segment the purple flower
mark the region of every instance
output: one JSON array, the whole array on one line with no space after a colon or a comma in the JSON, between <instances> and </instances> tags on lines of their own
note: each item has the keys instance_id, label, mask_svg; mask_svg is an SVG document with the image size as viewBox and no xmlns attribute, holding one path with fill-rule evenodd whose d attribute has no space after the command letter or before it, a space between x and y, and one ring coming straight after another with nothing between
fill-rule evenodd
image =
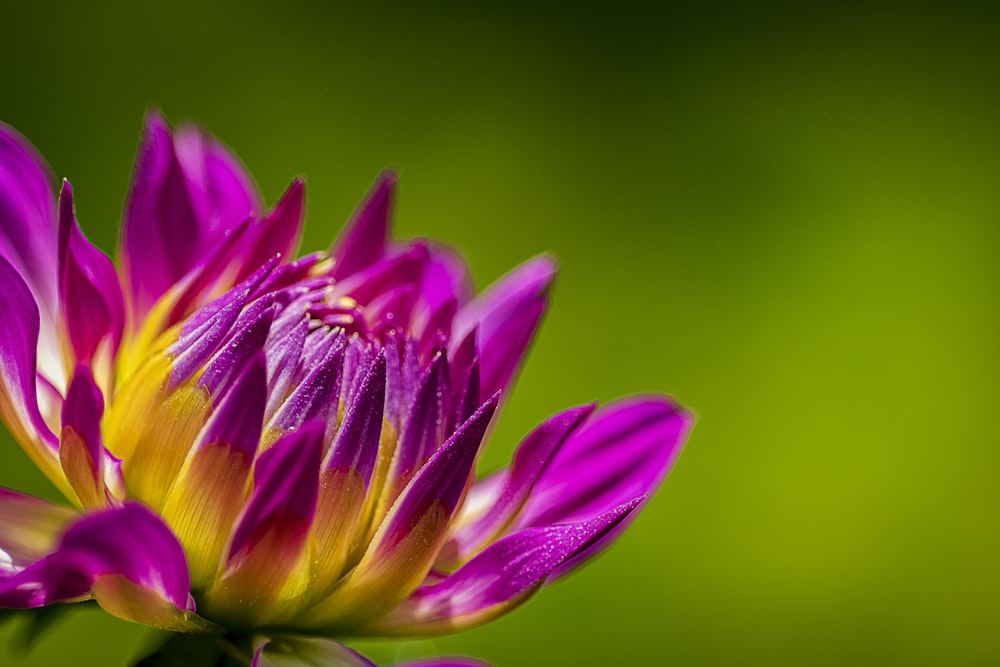
<instances>
[{"instance_id":1,"label":"purple flower","mask_svg":"<svg viewBox=\"0 0 1000 667\"><path fill-rule=\"evenodd\" d=\"M596 554L621 531L665 476L685 440L692 417L668 397L645 396L569 409L550 418L525 438L508 468L476 481L476 458L547 307L556 266L547 255L529 260L476 297L465 264L448 248L424 241L396 242L389 238L396 176L381 175L331 249L292 261L304 215L304 186L295 180L274 208L267 210L240 161L212 137L190 126L173 131L157 113L148 116L123 217L117 267L85 238L77 224L70 185L63 181L57 204L48 169L29 143L12 129L0 124L0 415L23 448L73 505L61 506L0 489L0 607L23 608L90 599L120 618L182 633L221 634L254 665L372 664L331 637L436 635L479 625L513 609L542 587ZM467 660L419 664L470 665Z\"/></svg>"}]
</instances>

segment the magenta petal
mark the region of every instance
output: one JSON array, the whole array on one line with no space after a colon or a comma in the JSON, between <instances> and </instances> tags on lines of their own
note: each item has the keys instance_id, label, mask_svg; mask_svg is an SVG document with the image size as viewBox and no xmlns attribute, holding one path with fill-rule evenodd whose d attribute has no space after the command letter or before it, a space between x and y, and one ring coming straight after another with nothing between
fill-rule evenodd
<instances>
[{"instance_id":1,"label":"magenta petal","mask_svg":"<svg viewBox=\"0 0 1000 667\"><path fill-rule=\"evenodd\" d=\"M160 114L152 110L147 116L135 163L131 185L122 222L120 250L136 317L144 314L158 298L191 269L205 249L205 233L201 228L181 165L175 153L170 129Z\"/></svg>"},{"instance_id":2,"label":"magenta petal","mask_svg":"<svg viewBox=\"0 0 1000 667\"><path fill-rule=\"evenodd\" d=\"M437 583L422 587L388 615L373 624L376 628L397 630L404 634L438 630L460 629L481 623L521 602L545 582L547 578L563 564L607 534L625 519L643 499L636 498L587 521L528 529L508 536L490 546L455 572Z\"/></svg>"},{"instance_id":3,"label":"magenta petal","mask_svg":"<svg viewBox=\"0 0 1000 667\"><path fill-rule=\"evenodd\" d=\"M174 138L174 149L184 172L195 210L203 230L208 232L207 236L214 241L225 231L246 219L258 217L262 208L261 199L250 175L237 158L215 138L192 125L185 125L178 128Z\"/></svg>"},{"instance_id":4,"label":"magenta petal","mask_svg":"<svg viewBox=\"0 0 1000 667\"><path fill-rule=\"evenodd\" d=\"M54 448L56 444L56 438L44 421L39 409L36 385L36 350L39 334L39 314L32 293L15 268L5 258L0 257L0 311L4 318L4 326L0 327L0 410L8 420L8 425L17 432L22 430L27 438L39 438ZM13 418L20 423L9 423Z\"/></svg>"},{"instance_id":5,"label":"magenta petal","mask_svg":"<svg viewBox=\"0 0 1000 667\"><path fill-rule=\"evenodd\" d=\"M295 179L271 211L249 228L243 247L243 277L275 255L281 255L284 261L289 261L293 256L301 233L305 210L305 187L302 179Z\"/></svg>"},{"instance_id":6,"label":"magenta petal","mask_svg":"<svg viewBox=\"0 0 1000 667\"><path fill-rule=\"evenodd\" d=\"M439 500L443 502L447 512L453 512L463 492L478 451L497 406L499 396L494 395L424 464L404 490L387 518L388 526L385 532L387 539L394 540L398 534L405 534L414 517L421 515L432 502Z\"/></svg>"},{"instance_id":7,"label":"magenta petal","mask_svg":"<svg viewBox=\"0 0 1000 667\"><path fill-rule=\"evenodd\" d=\"M22 277L42 310L54 313L57 301L56 269L57 265L56 220L52 187L53 179L45 163L28 141L12 128L0 121L0 256L6 259Z\"/></svg>"},{"instance_id":8,"label":"magenta petal","mask_svg":"<svg viewBox=\"0 0 1000 667\"><path fill-rule=\"evenodd\" d=\"M110 345L110 355L114 355L121 340L125 320L124 299L117 272L110 260L84 237L76 221L71 186L64 180L59 203L59 267L60 311L76 360L90 362L102 341L107 340Z\"/></svg>"},{"instance_id":9,"label":"magenta petal","mask_svg":"<svg viewBox=\"0 0 1000 667\"><path fill-rule=\"evenodd\" d=\"M345 339L341 332L336 332L329 344L320 349L322 357L318 354L311 364L307 361L304 365L307 371L305 376L284 402L269 423L268 428L277 427L286 431L295 429L308 421L317 420L326 421L331 410L335 413L337 406L335 401L331 401L329 397L338 395L341 382L345 349Z\"/></svg>"},{"instance_id":10,"label":"magenta petal","mask_svg":"<svg viewBox=\"0 0 1000 667\"><path fill-rule=\"evenodd\" d=\"M181 609L194 610L194 603L189 594L190 583L185 556L180 544L174 535L158 516L140 504L128 504L120 507L84 516L66 530L54 552L29 565L12 576L0 580L0 606L17 607L34 607L61 601L71 601L87 596L96 578L105 575L121 575L134 584L147 589Z\"/></svg>"},{"instance_id":11,"label":"magenta petal","mask_svg":"<svg viewBox=\"0 0 1000 667\"><path fill-rule=\"evenodd\" d=\"M383 422L386 382L386 363L384 352L376 358L366 373L346 412L343 423L335 438L327 468L357 469L367 487L373 472L377 458Z\"/></svg>"},{"instance_id":12,"label":"magenta petal","mask_svg":"<svg viewBox=\"0 0 1000 667\"><path fill-rule=\"evenodd\" d=\"M680 451L693 422L690 414L666 397L650 396L625 399L602 407L560 449L535 485L518 525L524 527L585 520L632 498L652 492L664 478Z\"/></svg>"},{"instance_id":13,"label":"magenta petal","mask_svg":"<svg viewBox=\"0 0 1000 667\"><path fill-rule=\"evenodd\" d=\"M481 389L484 396L506 389L512 381L526 354L549 303L549 291L556 274L556 264L551 257L543 255L524 263L500 279L479 296L459 311L454 320L452 340L462 341L478 326L477 348L480 360Z\"/></svg>"},{"instance_id":14,"label":"magenta petal","mask_svg":"<svg viewBox=\"0 0 1000 667\"><path fill-rule=\"evenodd\" d=\"M246 453L248 462L252 460L256 453L262 433L266 395L266 377L264 353L259 350L256 354L241 363L234 371L235 379L199 435L198 443L204 445L222 442L227 443L231 448Z\"/></svg>"},{"instance_id":15,"label":"magenta petal","mask_svg":"<svg viewBox=\"0 0 1000 667\"><path fill-rule=\"evenodd\" d=\"M135 163L132 183L123 219L121 252L135 317L141 317L158 298L188 273L225 234L242 222L259 214L259 198L249 177L236 158L212 138L193 128L182 128L174 138L167 124L157 112L149 112Z\"/></svg>"},{"instance_id":16,"label":"magenta petal","mask_svg":"<svg viewBox=\"0 0 1000 667\"><path fill-rule=\"evenodd\" d=\"M365 268L382 259L385 252L390 226L397 175L390 171L384 171L378 178L347 224L331 250L335 263L332 274L335 279L340 280Z\"/></svg>"},{"instance_id":17,"label":"magenta petal","mask_svg":"<svg viewBox=\"0 0 1000 667\"><path fill-rule=\"evenodd\" d=\"M271 297L264 297L250 304L239 317L232 328L232 335L211 359L199 381L200 385L206 387L214 397L220 389L225 390L231 378L239 374L246 365L248 360L263 350L273 320L276 307Z\"/></svg>"},{"instance_id":18,"label":"magenta petal","mask_svg":"<svg viewBox=\"0 0 1000 667\"><path fill-rule=\"evenodd\" d=\"M83 438L92 460L95 464L101 461L104 454L103 442L100 427L104 411L104 397L87 366L78 365L70 382L61 413L63 428L70 427Z\"/></svg>"},{"instance_id":19,"label":"magenta petal","mask_svg":"<svg viewBox=\"0 0 1000 667\"><path fill-rule=\"evenodd\" d=\"M594 411L594 404L568 410L553 416L531 432L517 450L512 465L503 477L503 482L489 506L476 517L458 528L452 538L452 542L446 549L455 551L447 555L458 562L463 562L488 540L494 536L512 520L529 496L533 487L561 446Z\"/></svg>"},{"instance_id":20,"label":"magenta petal","mask_svg":"<svg viewBox=\"0 0 1000 667\"><path fill-rule=\"evenodd\" d=\"M306 530L313 517L317 500L324 428L323 422L310 422L298 430L283 437L260 455L255 465L253 494L234 533L229 553L231 557L246 547L252 548L251 539L257 531L274 522L301 524L302 530Z\"/></svg>"},{"instance_id":21,"label":"magenta petal","mask_svg":"<svg viewBox=\"0 0 1000 667\"><path fill-rule=\"evenodd\" d=\"M438 353L433 359L414 395L413 402L406 417L405 427L401 435L394 465L397 476L407 476L413 473L435 450L444 439L446 400L449 392L448 385L449 379L447 357L442 353Z\"/></svg>"}]
</instances>

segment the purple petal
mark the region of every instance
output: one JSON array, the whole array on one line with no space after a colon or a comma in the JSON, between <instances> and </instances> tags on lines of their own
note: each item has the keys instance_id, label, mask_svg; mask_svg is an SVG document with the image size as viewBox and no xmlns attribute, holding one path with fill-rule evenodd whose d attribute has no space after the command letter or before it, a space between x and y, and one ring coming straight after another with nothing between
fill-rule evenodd
<instances>
[{"instance_id":1,"label":"purple petal","mask_svg":"<svg viewBox=\"0 0 1000 667\"><path fill-rule=\"evenodd\" d=\"M257 639L254 644L255 650L252 667L376 667L376 665L348 647L332 640L313 637L291 636Z\"/></svg>"},{"instance_id":2,"label":"purple petal","mask_svg":"<svg viewBox=\"0 0 1000 667\"><path fill-rule=\"evenodd\" d=\"M332 274L336 280L340 280L370 266L381 259L385 253L387 239L389 235L397 176L394 172L384 171L380 175L345 227L330 253L335 262Z\"/></svg>"},{"instance_id":3,"label":"purple petal","mask_svg":"<svg viewBox=\"0 0 1000 667\"><path fill-rule=\"evenodd\" d=\"M421 588L388 615L371 624L370 630L395 634L413 634L455 631L478 625L508 611L525 600L559 567L613 530L638 506L642 499L636 498L590 520L575 523L527 529L511 535L493 544L458 570L438 583Z\"/></svg>"},{"instance_id":4,"label":"purple petal","mask_svg":"<svg viewBox=\"0 0 1000 667\"><path fill-rule=\"evenodd\" d=\"M329 399L338 395L341 379L345 348L345 341L343 335L334 334L333 343L324 348L322 358L316 358L316 363L305 366L309 371L277 411L268 424L268 429L277 428L287 431L298 427L308 421L317 420L326 421L331 410L335 412L337 408L336 402Z\"/></svg>"},{"instance_id":5,"label":"purple petal","mask_svg":"<svg viewBox=\"0 0 1000 667\"><path fill-rule=\"evenodd\" d=\"M197 446L201 446L224 442L234 449L246 453L248 462L255 456L262 434L266 394L266 375L264 353L259 351L234 370L237 376L206 424L199 437Z\"/></svg>"},{"instance_id":6,"label":"purple petal","mask_svg":"<svg viewBox=\"0 0 1000 667\"><path fill-rule=\"evenodd\" d=\"M531 497L518 521L520 527L579 521L595 516L631 498L650 493L659 485L678 455L692 424L691 415L667 397L641 396L618 401L602 407L559 450L534 486Z\"/></svg>"},{"instance_id":7,"label":"purple petal","mask_svg":"<svg viewBox=\"0 0 1000 667\"><path fill-rule=\"evenodd\" d=\"M186 125L178 128L174 138L174 148L185 175L195 210L203 229L207 229L215 239L224 231L248 218L259 216L262 207L260 197L250 175L236 157L215 138L192 125Z\"/></svg>"},{"instance_id":8,"label":"purple petal","mask_svg":"<svg viewBox=\"0 0 1000 667\"><path fill-rule=\"evenodd\" d=\"M14 267L4 257L0 257L0 311L5 319L4 327L0 327L0 414L24 447L40 440L55 449L56 438L44 421L39 409L36 385L36 350L39 334L39 315L31 291Z\"/></svg>"},{"instance_id":9,"label":"purple petal","mask_svg":"<svg viewBox=\"0 0 1000 667\"><path fill-rule=\"evenodd\" d=\"M549 303L548 294L556 273L556 266L553 258L543 255L528 261L501 278L482 294L459 311L455 318L452 339L462 341L478 325L477 348L480 360L481 385L484 396L507 389L521 364Z\"/></svg>"},{"instance_id":10,"label":"purple petal","mask_svg":"<svg viewBox=\"0 0 1000 667\"><path fill-rule=\"evenodd\" d=\"M255 467L254 490L248 505L234 533L229 553L231 559L244 549L253 549L255 537L278 524L283 524L281 528L300 533L303 539L315 510L324 426L319 422L310 422L298 430L283 437L260 455Z\"/></svg>"},{"instance_id":11,"label":"purple petal","mask_svg":"<svg viewBox=\"0 0 1000 667\"><path fill-rule=\"evenodd\" d=\"M75 357L79 361L90 362L102 341L107 340L110 344L110 356L114 356L121 340L125 320L124 299L116 270L110 260L84 237L75 219L71 185L64 179L59 204L59 265L60 311Z\"/></svg>"},{"instance_id":12,"label":"purple petal","mask_svg":"<svg viewBox=\"0 0 1000 667\"><path fill-rule=\"evenodd\" d=\"M81 364L75 370L61 411L62 425L59 449L59 457L65 477L75 492L81 504L87 508L103 508L111 498L124 496L124 481L121 475L121 461L110 454L104 446L101 431L101 422L104 412L104 398L88 367Z\"/></svg>"},{"instance_id":13,"label":"purple petal","mask_svg":"<svg viewBox=\"0 0 1000 667\"><path fill-rule=\"evenodd\" d=\"M303 316L298 322L285 333L279 336L273 335L267 340L265 349L267 357L268 383L268 401L265 413L266 419L270 420L284 400L301 357L308 332L309 324L308 320Z\"/></svg>"},{"instance_id":14,"label":"purple petal","mask_svg":"<svg viewBox=\"0 0 1000 667\"><path fill-rule=\"evenodd\" d=\"M300 237L305 210L305 187L302 179L295 179L270 212L250 227L243 246L244 268L240 278L247 275L270 258L280 254L285 261L292 259Z\"/></svg>"},{"instance_id":15,"label":"purple petal","mask_svg":"<svg viewBox=\"0 0 1000 667\"><path fill-rule=\"evenodd\" d=\"M87 596L96 580L104 575L121 575L130 582L147 589L179 609L194 610L194 603L189 594L190 583L184 553L177 539L160 518L142 505L131 503L120 507L84 516L66 530L54 551L0 582L0 605L12 607L34 607L61 601L71 601Z\"/></svg>"},{"instance_id":16,"label":"purple petal","mask_svg":"<svg viewBox=\"0 0 1000 667\"><path fill-rule=\"evenodd\" d=\"M397 534L405 532L408 525L435 501L441 501L449 514L454 510L466 484L478 451L498 403L498 396L494 395L435 453L419 471L408 485L386 519L384 528L380 530L390 542L397 538Z\"/></svg>"},{"instance_id":17,"label":"purple petal","mask_svg":"<svg viewBox=\"0 0 1000 667\"><path fill-rule=\"evenodd\" d=\"M135 315L140 318L155 301L199 263L224 234L248 218L257 216L260 209L259 198L249 177L236 158L212 138L193 128L183 128L173 137L164 119L156 112L149 112L139 148L122 226L122 258Z\"/></svg>"},{"instance_id":18,"label":"purple petal","mask_svg":"<svg viewBox=\"0 0 1000 667\"><path fill-rule=\"evenodd\" d=\"M361 304L371 304L379 295L407 285L418 286L429 255L426 245L418 242L410 247L392 254L336 283L334 292L337 296L344 295L349 296Z\"/></svg>"},{"instance_id":19,"label":"purple petal","mask_svg":"<svg viewBox=\"0 0 1000 667\"><path fill-rule=\"evenodd\" d=\"M650 496L666 476L680 452L694 421L692 415L669 399L661 396L642 396L621 400L603 407L562 446L533 488L531 495L516 523L517 528L585 520L638 495ZM563 565L555 576L562 576L602 550L621 533L638 513L635 513L596 543Z\"/></svg>"},{"instance_id":20,"label":"purple petal","mask_svg":"<svg viewBox=\"0 0 1000 667\"><path fill-rule=\"evenodd\" d=\"M243 308L246 295L237 293L208 318L194 326L194 320L190 321L169 351L174 355L171 376L171 386L175 386L192 377L212 355L231 330Z\"/></svg>"},{"instance_id":21,"label":"purple petal","mask_svg":"<svg viewBox=\"0 0 1000 667\"><path fill-rule=\"evenodd\" d=\"M452 562L463 562L488 540L499 533L516 515L529 496L533 487L561 446L595 410L595 404L568 410L553 416L530 433L517 450L511 467L504 476L503 486L498 489L492 503L481 514L458 527L445 551Z\"/></svg>"},{"instance_id":22,"label":"purple petal","mask_svg":"<svg viewBox=\"0 0 1000 667\"><path fill-rule=\"evenodd\" d=\"M379 355L371 365L346 412L342 426L338 432L331 451L331 456L326 468L341 468L358 470L366 486L371 478L377 458L383 422L383 409L385 401L386 377L386 362L384 353Z\"/></svg>"},{"instance_id":23,"label":"purple petal","mask_svg":"<svg viewBox=\"0 0 1000 667\"><path fill-rule=\"evenodd\" d=\"M95 462L100 460L102 445L100 425L104 410L104 398L91 373L87 367L78 365L68 388L61 415L63 428L70 427L84 438Z\"/></svg>"},{"instance_id":24,"label":"purple petal","mask_svg":"<svg viewBox=\"0 0 1000 667\"><path fill-rule=\"evenodd\" d=\"M273 299L265 297L254 302L242 313L233 326L233 335L211 359L199 381L200 385L206 387L214 397L221 388L226 387L230 379L246 367L248 360L264 349L276 308Z\"/></svg>"},{"instance_id":25,"label":"purple petal","mask_svg":"<svg viewBox=\"0 0 1000 667\"><path fill-rule=\"evenodd\" d=\"M448 366L446 354L440 353L435 356L427 370L417 390L407 415L404 429L401 435L394 465L394 474L397 478L408 479L437 448L438 443L442 442L445 423L446 399L448 395Z\"/></svg>"},{"instance_id":26,"label":"purple petal","mask_svg":"<svg viewBox=\"0 0 1000 667\"><path fill-rule=\"evenodd\" d=\"M131 187L128 197L121 230L122 262L127 278L132 304L138 317L147 312L154 302L193 267L205 249L205 234L201 228L181 165L176 155L169 127L156 111L148 113L136 159Z\"/></svg>"},{"instance_id":27,"label":"purple petal","mask_svg":"<svg viewBox=\"0 0 1000 667\"><path fill-rule=\"evenodd\" d=\"M51 173L41 157L30 143L10 126L0 123L0 256L6 259L24 279L31 292L43 309L54 313L57 302L57 252L56 221Z\"/></svg>"}]
</instances>

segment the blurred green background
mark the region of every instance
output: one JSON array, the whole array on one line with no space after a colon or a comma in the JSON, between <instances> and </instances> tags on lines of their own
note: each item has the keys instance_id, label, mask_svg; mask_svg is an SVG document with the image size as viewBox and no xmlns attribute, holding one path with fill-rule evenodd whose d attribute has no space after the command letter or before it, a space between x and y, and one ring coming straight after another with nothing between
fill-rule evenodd
<instances>
[{"instance_id":1,"label":"blurred green background","mask_svg":"<svg viewBox=\"0 0 1000 667\"><path fill-rule=\"evenodd\" d=\"M81 225L102 248L112 250L145 108L158 105L172 122L196 120L237 150L272 203L294 175L306 174L310 201L304 250L324 249L382 166L402 169L397 233L446 239L464 252L481 287L527 256L552 250L563 265L553 309L489 447L485 467L501 466L530 426L564 406L640 392L669 392L697 411L699 423L674 472L643 515L610 553L497 623L435 642L365 645L381 661L440 651L480 656L501 667L620 665L983 665L1000 663L1000 451L997 438L1000 121L998 17L976 5L904 6L720 3L670 10L639 5L565 6L380 3L346 8L296 1L281 3L51 5L23 3L5 8L0 41L0 118L21 130L74 186ZM69 616L31 655L11 649L18 622L0 625L0 663L7 665L121 664L151 637L145 631L92 610ZM5 434L0 453L0 484L53 497L53 491Z\"/></svg>"}]
</instances>

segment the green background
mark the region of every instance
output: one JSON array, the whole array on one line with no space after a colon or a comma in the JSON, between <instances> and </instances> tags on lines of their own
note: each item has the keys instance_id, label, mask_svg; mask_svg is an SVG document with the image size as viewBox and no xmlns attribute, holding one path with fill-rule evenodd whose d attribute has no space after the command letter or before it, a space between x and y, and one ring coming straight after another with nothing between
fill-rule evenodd
<instances>
[{"instance_id":1,"label":"green background","mask_svg":"<svg viewBox=\"0 0 1000 667\"><path fill-rule=\"evenodd\" d=\"M530 255L551 250L563 266L551 313L492 441L484 464L499 467L531 425L564 406L640 392L669 392L697 411L698 425L674 472L634 526L607 555L494 624L435 642L365 646L380 661L439 651L477 655L502 667L620 665L982 665L1000 663L1000 578L997 296L1000 195L1000 47L995 16L973 5L887 7L708 3L676 11L627 4L481 7L388 3L333 9L326 2L197 4L7 7L0 22L0 118L20 129L73 185L82 226L101 247L112 250L145 108L158 105L172 122L196 119L238 152L272 203L294 175L306 174L310 202L303 250L324 249L382 166L402 170L397 233L448 240L467 256L480 287ZM9 648L18 623L0 626L0 663L18 665L121 664L151 637L141 628L83 609L58 627L30 656ZM53 493L8 437L2 436L0 484L53 497Z\"/></svg>"}]
</instances>

